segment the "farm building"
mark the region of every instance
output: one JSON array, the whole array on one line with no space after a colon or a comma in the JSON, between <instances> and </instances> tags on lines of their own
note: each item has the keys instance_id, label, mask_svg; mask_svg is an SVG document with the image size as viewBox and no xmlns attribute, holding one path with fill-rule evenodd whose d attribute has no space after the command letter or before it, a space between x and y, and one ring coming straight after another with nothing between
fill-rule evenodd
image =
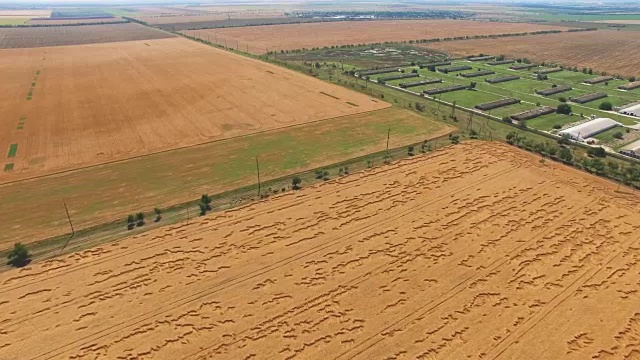
<instances>
[{"instance_id":1,"label":"farm building","mask_svg":"<svg viewBox=\"0 0 640 360\"><path fill-rule=\"evenodd\" d=\"M558 67L554 68L548 68L537 71L536 70L536 74L546 74L558 72L563 71L563 69Z\"/></svg>"},{"instance_id":2,"label":"farm building","mask_svg":"<svg viewBox=\"0 0 640 360\"><path fill-rule=\"evenodd\" d=\"M540 95L547 96L555 94L572 90L572 86L563 85L561 86L554 87L547 89L534 91L537 92L535 93Z\"/></svg>"},{"instance_id":3,"label":"farm building","mask_svg":"<svg viewBox=\"0 0 640 360\"><path fill-rule=\"evenodd\" d=\"M495 56L478 56L474 57L469 57L468 60L474 62L480 61L491 60L495 58Z\"/></svg>"},{"instance_id":4,"label":"farm building","mask_svg":"<svg viewBox=\"0 0 640 360\"><path fill-rule=\"evenodd\" d=\"M640 88L640 81L636 81L623 85L619 86L618 89L625 90L632 90L638 88Z\"/></svg>"},{"instance_id":5,"label":"farm building","mask_svg":"<svg viewBox=\"0 0 640 360\"><path fill-rule=\"evenodd\" d=\"M614 79L614 77L612 76L601 76L594 78L585 80L584 83L587 84L594 85L592 84L597 84L609 81Z\"/></svg>"},{"instance_id":6,"label":"farm building","mask_svg":"<svg viewBox=\"0 0 640 360\"><path fill-rule=\"evenodd\" d=\"M604 98L608 96L606 93L592 93L581 96L568 98L570 99L569 100L575 103L582 104Z\"/></svg>"},{"instance_id":7,"label":"farm building","mask_svg":"<svg viewBox=\"0 0 640 360\"><path fill-rule=\"evenodd\" d=\"M568 136L573 140L584 142L587 139L593 136L615 127L620 126L621 124L611 119L607 118L598 118L593 120L592 120L570 128L560 131L559 134Z\"/></svg>"},{"instance_id":8,"label":"farm building","mask_svg":"<svg viewBox=\"0 0 640 360\"><path fill-rule=\"evenodd\" d=\"M467 88L467 86L461 85L453 85L451 86L441 87L423 90L425 91L422 92L428 95L434 95L449 92L462 90Z\"/></svg>"},{"instance_id":9,"label":"farm building","mask_svg":"<svg viewBox=\"0 0 640 360\"><path fill-rule=\"evenodd\" d=\"M402 88L406 88L431 84L444 82L443 81L442 79L425 79L425 80L410 82L402 83L398 85Z\"/></svg>"},{"instance_id":10,"label":"farm building","mask_svg":"<svg viewBox=\"0 0 640 360\"><path fill-rule=\"evenodd\" d=\"M456 66L444 67L438 68L438 71L445 73L462 71L465 70L469 70L473 68L470 66L464 65L460 65L462 66Z\"/></svg>"},{"instance_id":11,"label":"farm building","mask_svg":"<svg viewBox=\"0 0 640 360\"><path fill-rule=\"evenodd\" d=\"M431 67L451 65L451 61L440 61L442 62L423 63L418 64L418 66L422 69Z\"/></svg>"},{"instance_id":12,"label":"farm building","mask_svg":"<svg viewBox=\"0 0 640 360\"><path fill-rule=\"evenodd\" d=\"M495 61L487 62L487 64L492 66L506 64L510 64L515 62L515 60L497 60L499 61Z\"/></svg>"},{"instance_id":13,"label":"farm building","mask_svg":"<svg viewBox=\"0 0 640 360\"><path fill-rule=\"evenodd\" d=\"M517 80L521 78L518 76L503 76L505 77L500 77L494 78L488 79L490 78L485 79L485 82L492 84L510 81Z\"/></svg>"},{"instance_id":14,"label":"farm building","mask_svg":"<svg viewBox=\"0 0 640 360\"><path fill-rule=\"evenodd\" d=\"M543 106L535 109L526 111L516 114L510 116L511 119L518 121L529 120L541 116L553 113L556 111L551 107L547 106Z\"/></svg>"},{"instance_id":15,"label":"farm building","mask_svg":"<svg viewBox=\"0 0 640 360\"><path fill-rule=\"evenodd\" d=\"M525 64L523 65L518 65L510 66L509 69L514 70L526 70L537 67L539 66L535 64Z\"/></svg>"},{"instance_id":16,"label":"farm building","mask_svg":"<svg viewBox=\"0 0 640 360\"><path fill-rule=\"evenodd\" d=\"M419 77L419 75L415 73L411 73L407 74L404 74L393 76L386 77L378 79L378 82L382 81L384 82L403 79Z\"/></svg>"},{"instance_id":17,"label":"farm building","mask_svg":"<svg viewBox=\"0 0 640 360\"><path fill-rule=\"evenodd\" d=\"M640 159L640 140L638 140L634 142L625 146L619 151L621 154Z\"/></svg>"},{"instance_id":18,"label":"farm building","mask_svg":"<svg viewBox=\"0 0 640 360\"><path fill-rule=\"evenodd\" d=\"M640 104L637 104L632 106L624 108L620 110L619 109L619 113L632 116L639 117L640 117Z\"/></svg>"},{"instance_id":19,"label":"farm building","mask_svg":"<svg viewBox=\"0 0 640 360\"><path fill-rule=\"evenodd\" d=\"M474 72L470 73L467 73L461 74L462 77L469 78L482 76L494 74L496 73L493 71L487 70L483 70L481 71Z\"/></svg>"},{"instance_id":20,"label":"farm building","mask_svg":"<svg viewBox=\"0 0 640 360\"><path fill-rule=\"evenodd\" d=\"M508 99L503 99L491 102L475 105L475 108L484 111L515 104L522 102L518 99L510 98L506 98Z\"/></svg>"}]
</instances>

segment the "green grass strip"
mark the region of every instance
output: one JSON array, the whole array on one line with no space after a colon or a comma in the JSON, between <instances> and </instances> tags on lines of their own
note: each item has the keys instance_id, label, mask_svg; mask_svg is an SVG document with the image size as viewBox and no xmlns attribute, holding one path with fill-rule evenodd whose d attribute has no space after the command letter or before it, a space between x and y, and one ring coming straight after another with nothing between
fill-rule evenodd
<instances>
[{"instance_id":1,"label":"green grass strip","mask_svg":"<svg viewBox=\"0 0 640 360\"><path fill-rule=\"evenodd\" d=\"M17 152L18 146L18 144L13 143L15 144L11 144L9 150L8 154L8 158L14 158Z\"/></svg>"},{"instance_id":2,"label":"green grass strip","mask_svg":"<svg viewBox=\"0 0 640 360\"><path fill-rule=\"evenodd\" d=\"M24 128L24 126L23 125L19 125L17 128L17 130L23 130Z\"/></svg>"},{"instance_id":3,"label":"green grass strip","mask_svg":"<svg viewBox=\"0 0 640 360\"><path fill-rule=\"evenodd\" d=\"M5 173L7 171L9 171L13 170L14 166L14 163L7 163L8 164L5 164L4 169Z\"/></svg>"},{"instance_id":4,"label":"green grass strip","mask_svg":"<svg viewBox=\"0 0 640 360\"><path fill-rule=\"evenodd\" d=\"M36 83L34 82L32 82L31 85L33 87L35 87Z\"/></svg>"}]
</instances>

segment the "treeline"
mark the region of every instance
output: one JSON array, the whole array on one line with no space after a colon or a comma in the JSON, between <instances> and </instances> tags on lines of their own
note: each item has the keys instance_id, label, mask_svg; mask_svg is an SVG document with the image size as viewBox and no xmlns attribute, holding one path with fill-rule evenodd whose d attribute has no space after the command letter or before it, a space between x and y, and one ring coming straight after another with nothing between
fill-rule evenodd
<instances>
[{"instance_id":1,"label":"treeline","mask_svg":"<svg viewBox=\"0 0 640 360\"><path fill-rule=\"evenodd\" d=\"M576 154L570 147L571 141L566 138L561 138L555 143L549 141L539 142L521 135L516 132L511 132L506 135L507 143L528 151L538 153L544 158L548 158L596 175L614 180L618 182L640 190L640 167L635 164L624 166L618 162L606 160L607 154L604 148L600 147L590 147L587 151L587 156Z\"/></svg>"},{"instance_id":2,"label":"treeline","mask_svg":"<svg viewBox=\"0 0 640 360\"><path fill-rule=\"evenodd\" d=\"M314 47L310 49L304 48L289 50L280 50L280 54L296 53L300 53L308 51L313 51L333 49L343 49L370 46L376 46L397 44L401 43L406 44L419 44L451 41L480 39L489 39L533 35L538 35L560 33L564 31L558 30L547 30L543 31L528 32L516 33L510 33L490 35L482 35L464 36L414 40L396 41L390 41L374 43L360 44L354 44L336 45L320 47ZM275 52L274 51L270 51L266 54L271 55Z\"/></svg>"}]
</instances>

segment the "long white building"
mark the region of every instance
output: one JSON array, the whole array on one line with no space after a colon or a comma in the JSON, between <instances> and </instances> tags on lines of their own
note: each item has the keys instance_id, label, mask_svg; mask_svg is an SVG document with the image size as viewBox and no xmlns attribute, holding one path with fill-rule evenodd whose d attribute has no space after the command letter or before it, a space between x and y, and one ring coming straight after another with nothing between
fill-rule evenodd
<instances>
[{"instance_id":1,"label":"long white building","mask_svg":"<svg viewBox=\"0 0 640 360\"><path fill-rule=\"evenodd\" d=\"M625 146L619 151L622 154L632 157L636 158L640 158L640 140L638 140Z\"/></svg>"},{"instance_id":2,"label":"long white building","mask_svg":"<svg viewBox=\"0 0 640 360\"><path fill-rule=\"evenodd\" d=\"M572 140L584 142L587 139L593 136L610 129L621 125L621 124L611 119L607 118L598 118L593 120L592 120L570 128L560 131L559 134L569 136Z\"/></svg>"},{"instance_id":3,"label":"long white building","mask_svg":"<svg viewBox=\"0 0 640 360\"><path fill-rule=\"evenodd\" d=\"M636 104L638 105L635 105L625 108L619 110L619 113L627 115L635 116L636 117L640 117L640 104Z\"/></svg>"}]
</instances>

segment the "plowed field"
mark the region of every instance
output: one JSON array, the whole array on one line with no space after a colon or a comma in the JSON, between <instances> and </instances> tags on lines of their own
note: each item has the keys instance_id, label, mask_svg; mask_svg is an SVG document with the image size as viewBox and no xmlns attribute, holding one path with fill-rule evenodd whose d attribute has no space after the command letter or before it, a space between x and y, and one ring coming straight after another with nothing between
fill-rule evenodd
<instances>
[{"instance_id":1,"label":"plowed field","mask_svg":"<svg viewBox=\"0 0 640 360\"><path fill-rule=\"evenodd\" d=\"M575 170L538 162L538 157L495 143L468 143L334 180L246 207L205 217L195 222L164 228L72 255L0 274L3 295L0 304L0 358L43 359L290 359L294 358L361 359L415 358L424 359L630 359L639 353L640 318L638 288L640 269L640 208L636 195L615 192L613 185Z\"/></svg>"},{"instance_id":2,"label":"plowed field","mask_svg":"<svg viewBox=\"0 0 640 360\"><path fill-rule=\"evenodd\" d=\"M236 42L240 42L240 48L245 50L248 45L250 53L263 53L267 51L320 47L335 45L377 43L388 41L397 41L465 36L529 32L558 29L567 29L562 27L516 23L485 22L458 20L395 20L393 21L356 21L258 26L190 31L183 31L183 33L204 38L216 39L219 44L223 44L226 39L228 46L235 46Z\"/></svg>"},{"instance_id":3,"label":"plowed field","mask_svg":"<svg viewBox=\"0 0 640 360\"><path fill-rule=\"evenodd\" d=\"M17 155L9 160L15 165L11 172L0 172L0 182L137 156L321 120L386 108L389 104L299 73L237 55L181 38L151 41L126 42L80 46L0 50L0 78L4 79L0 92L0 149L9 149L10 144L17 144Z\"/></svg>"},{"instance_id":4,"label":"plowed field","mask_svg":"<svg viewBox=\"0 0 640 360\"><path fill-rule=\"evenodd\" d=\"M538 62L556 63L571 66L592 68L596 71L604 71L625 76L640 76L640 35L633 31L621 31L600 30L594 31L543 35L539 36L509 37L493 39L469 40L435 43L423 46L444 51L456 55L469 55L481 53L502 54L514 57L525 57Z\"/></svg>"}]
</instances>

